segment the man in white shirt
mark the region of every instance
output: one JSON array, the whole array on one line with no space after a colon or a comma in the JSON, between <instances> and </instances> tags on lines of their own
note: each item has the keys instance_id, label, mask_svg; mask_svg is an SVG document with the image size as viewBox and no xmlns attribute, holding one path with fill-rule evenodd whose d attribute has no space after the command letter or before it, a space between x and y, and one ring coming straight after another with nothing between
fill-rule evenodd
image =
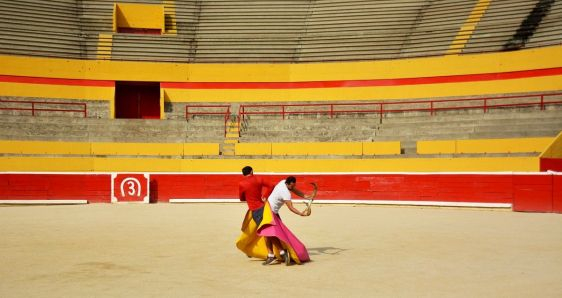
<instances>
[{"instance_id":1,"label":"man in white shirt","mask_svg":"<svg viewBox=\"0 0 562 298\"><path fill-rule=\"evenodd\" d=\"M316 193L316 186L314 183L315 190L313 194L307 195L295 188L296 182L296 177L290 176L284 180L280 181L274 188L268 199L269 204L274 215L279 222L278 226L282 226L283 229L286 229L281 220L278 214L280 209L283 205L287 205L288 209L294 213L301 216L310 216L310 209L308 208L301 212L294 207L291 200L291 192L292 192L301 197L307 199L314 197ZM278 262L274 254L273 247L276 247L279 251L281 257L286 264L289 265L292 259L283 247L279 238L268 233L265 233L265 239L268 252L268 256L263 265L270 265ZM298 260L301 261L307 261L308 255L303 244L302 249L294 247L292 249L298 251L295 253L299 254L298 250L304 250L303 255L305 255L304 260ZM289 232L290 236L295 238L298 244L302 244ZM293 239L288 239L289 242ZM290 245L290 243L284 243L286 244Z\"/></svg>"}]
</instances>

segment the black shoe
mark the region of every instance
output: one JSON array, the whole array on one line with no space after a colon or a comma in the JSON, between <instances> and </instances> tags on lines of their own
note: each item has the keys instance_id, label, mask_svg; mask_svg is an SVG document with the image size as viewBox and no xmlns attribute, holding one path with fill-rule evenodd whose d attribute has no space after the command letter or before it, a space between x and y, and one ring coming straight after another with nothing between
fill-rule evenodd
<instances>
[{"instance_id":1,"label":"black shoe","mask_svg":"<svg viewBox=\"0 0 562 298\"><path fill-rule=\"evenodd\" d=\"M269 257L261 264L264 265L270 265L277 264L278 262L278 260L274 257Z\"/></svg>"},{"instance_id":2,"label":"black shoe","mask_svg":"<svg viewBox=\"0 0 562 298\"><path fill-rule=\"evenodd\" d=\"M288 252L286 252L286 253L282 255L283 260L286 266L289 266L291 262L291 260L290 256Z\"/></svg>"}]
</instances>

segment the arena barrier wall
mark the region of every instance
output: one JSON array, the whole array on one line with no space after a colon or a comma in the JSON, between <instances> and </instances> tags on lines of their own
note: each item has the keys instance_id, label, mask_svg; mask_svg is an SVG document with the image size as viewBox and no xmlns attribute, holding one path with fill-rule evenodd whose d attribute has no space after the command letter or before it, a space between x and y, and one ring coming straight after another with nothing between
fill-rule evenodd
<instances>
[{"instance_id":1,"label":"arena barrier wall","mask_svg":"<svg viewBox=\"0 0 562 298\"><path fill-rule=\"evenodd\" d=\"M274 184L289 175L294 175L297 179L299 189L306 192L311 190L310 182L316 182L319 187L317 199L319 203L375 204L510 208L515 211L546 212L562 213L562 173L549 172L545 173L530 173L499 172L493 173L479 172L475 173L284 173L272 173L260 174ZM0 204L15 201L54 200L86 200L90 203L129 202L135 200L127 199L116 199L113 192L135 190L147 192L152 203L173 202L238 202L238 183L242 177L240 173L157 173L151 174L133 173L18 173L0 173ZM139 178L146 177L145 181L131 187L128 176ZM114 177L121 177L122 183L115 182Z\"/></svg>"}]
</instances>

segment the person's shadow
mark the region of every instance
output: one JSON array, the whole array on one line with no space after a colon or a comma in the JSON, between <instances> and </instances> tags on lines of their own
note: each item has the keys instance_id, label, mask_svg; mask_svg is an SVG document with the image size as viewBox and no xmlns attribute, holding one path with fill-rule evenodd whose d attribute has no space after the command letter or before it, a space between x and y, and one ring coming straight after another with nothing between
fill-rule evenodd
<instances>
[{"instance_id":1,"label":"person's shadow","mask_svg":"<svg viewBox=\"0 0 562 298\"><path fill-rule=\"evenodd\" d=\"M329 255L338 255L343 252L348 250L349 249L345 249L333 247L319 247L315 248L307 248L309 255L322 255L320 254Z\"/></svg>"}]
</instances>

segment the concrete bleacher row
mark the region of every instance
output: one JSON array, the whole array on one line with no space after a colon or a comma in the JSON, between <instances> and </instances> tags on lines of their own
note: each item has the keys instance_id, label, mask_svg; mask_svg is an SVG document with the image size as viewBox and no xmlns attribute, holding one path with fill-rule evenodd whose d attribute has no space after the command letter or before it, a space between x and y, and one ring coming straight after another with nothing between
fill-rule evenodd
<instances>
[{"instance_id":1,"label":"concrete bleacher row","mask_svg":"<svg viewBox=\"0 0 562 298\"><path fill-rule=\"evenodd\" d=\"M0 119L0 139L7 140L73 141L78 142L90 141L95 142L132 142L155 143L179 143L202 142L221 142L224 138L224 122L213 119L206 121L169 120L163 121L136 119L109 119L62 117L35 117L3 115Z\"/></svg>"},{"instance_id":2,"label":"concrete bleacher row","mask_svg":"<svg viewBox=\"0 0 562 298\"><path fill-rule=\"evenodd\" d=\"M165 34L152 36L112 32L113 1L107 0L80 1L74 0L51 0L47 6L44 1L26 0L0 2L0 54L92 59L99 59L99 47L104 44L103 59L144 61L209 62L305 62L371 60L446 54L453 41L466 43L462 53L498 51L513 35L534 6L534 2L517 0L507 1L491 1L478 22L474 31L465 29L471 13L480 1L425 1L403 0L399 1L327 0L310 1L284 0L250 2L237 0L171 1L143 0L127 0L118 2L164 5L166 28ZM560 44L562 4L555 2L534 35L527 41L526 48Z\"/></svg>"},{"instance_id":3,"label":"concrete bleacher row","mask_svg":"<svg viewBox=\"0 0 562 298\"><path fill-rule=\"evenodd\" d=\"M481 109L439 112L436 116L430 116L428 112L398 113L388 114L381 118L377 114L341 115L331 119L326 115L291 115L292 119L286 120L281 120L279 115L250 115L241 128L240 143L267 142L271 140L278 142L290 142L307 140L321 142L348 141L363 142L400 141L404 154L416 154L416 141L423 140L442 140L487 139L531 137L555 137L562 128L561 110L556 106L549 106L546 111L537 110L533 108L513 109L501 109L491 110L485 113Z\"/></svg>"},{"instance_id":4,"label":"concrete bleacher row","mask_svg":"<svg viewBox=\"0 0 562 298\"><path fill-rule=\"evenodd\" d=\"M488 11L480 21L469 42L463 52L466 53L473 53L485 51L501 51L504 44L514 35L515 31L525 19L536 3L533 1L491 1ZM562 12L562 4L555 2L544 19L541 21L540 25L527 42L525 47L538 47L548 45L552 45L554 40L558 39L559 44L562 31L562 21L559 16Z\"/></svg>"}]
</instances>

